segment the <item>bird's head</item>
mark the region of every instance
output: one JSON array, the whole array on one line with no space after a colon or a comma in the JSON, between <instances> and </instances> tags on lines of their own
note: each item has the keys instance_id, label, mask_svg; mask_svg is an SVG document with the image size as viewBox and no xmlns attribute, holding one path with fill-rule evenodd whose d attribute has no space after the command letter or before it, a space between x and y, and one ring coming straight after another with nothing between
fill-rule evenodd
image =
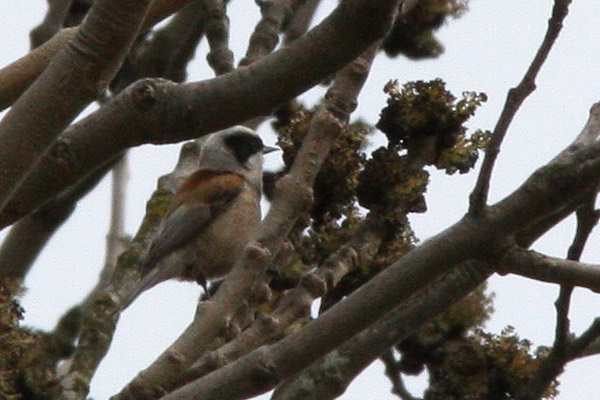
<instances>
[{"instance_id":1,"label":"bird's head","mask_svg":"<svg viewBox=\"0 0 600 400\"><path fill-rule=\"evenodd\" d=\"M249 183L258 188L261 188L262 178L262 173L263 155L277 149L269 146L265 146L256 132L246 127L240 126L235 126L212 134L206 141L202 147L199 160L199 168L209 170L220 172L230 172L244 177Z\"/></svg>"}]
</instances>

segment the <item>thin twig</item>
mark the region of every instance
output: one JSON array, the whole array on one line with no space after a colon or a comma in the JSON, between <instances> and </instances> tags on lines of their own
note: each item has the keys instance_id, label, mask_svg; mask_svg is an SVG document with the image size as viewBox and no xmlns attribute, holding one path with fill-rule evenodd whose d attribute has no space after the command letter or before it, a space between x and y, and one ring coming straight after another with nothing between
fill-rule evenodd
<instances>
[{"instance_id":1,"label":"thin twig","mask_svg":"<svg viewBox=\"0 0 600 400\"><path fill-rule=\"evenodd\" d=\"M518 393L517 399L522 400L537 399L563 370L565 365L571 360L579 356L592 341L600 335L600 319L596 319L592 325L582 336L575 340L571 340L570 323L568 316L573 285L561 285L559 296L555 302L557 312L554 344L548 356L541 363L536 374L530 381L523 390ZM597 223L600 216L600 211L594 209L596 194L589 195L577 210L577 229L573 241L568 251L568 259L572 261L579 261L586 242Z\"/></svg>"},{"instance_id":2,"label":"thin twig","mask_svg":"<svg viewBox=\"0 0 600 400\"><path fill-rule=\"evenodd\" d=\"M209 44L210 50L207 56L207 60L212 69L214 70L216 75L220 75L234 70L233 57L233 53L229 48L229 18L226 13L226 1L222 0L210 0L205 2L205 6L207 16L206 27L206 37Z\"/></svg>"},{"instance_id":3,"label":"thin twig","mask_svg":"<svg viewBox=\"0 0 600 400\"><path fill-rule=\"evenodd\" d=\"M270 1L262 1L258 2L262 16L250 38L248 48L245 56L240 62L240 66L252 64L257 60L272 52L279 42L279 34L284 22L286 16L292 14L291 5L291 0L272 0Z\"/></svg>"},{"instance_id":4,"label":"thin twig","mask_svg":"<svg viewBox=\"0 0 600 400\"><path fill-rule=\"evenodd\" d=\"M31 49L35 49L53 37L64 25L65 20L69 12L69 9L73 0L48 0L48 9L43 21L30 32Z\"/></svg>"},{"instance_id":5,"label":"thin twig","mask_svg":"<svg viewBox=\"0 0 600 400\"><path fill-rule=\"evenodd\" d=\"M563 21L566 17L571 0L555 0L552 13L544 39L533 60L522 80L516 87L509 90L506 102L488 145L476 185L470 196L470 207L469 212L474 215L480 215L486 207L490 181L495 162L500 150L502 142L513 119L523 102L535 89L535 80L563 26Z\"/></svg>"},{"instance_id":6,"label":"thin twig","mask_svg":"<svg viewBox=\"0 0 600 400\"><path fill-rule=\"evenodd\" d=\"M562 285L577 286L587 288L600 293L600 265L594 264L588 264L580 262L547 256L540 253L515 246L505 251L502 257L498 259L495 265L497 270L500 274L511 273L527 277L544 282L557 283Z\"/></svg>"},{"instance_id":7,"label":"thin twig","mask_svg":"<svg viewBox=\"0 0 600 400\"><path fill-rule=\"evenodd\" d=\"M107 236L107 242L105 260L105 268L101 274L107 277L111 276L118 257L124 250L129 239L126 236L124 230L126 194L126 189L128 178L128 162L127 153L124 153L116 163L112 170L111 210L111 217L109 229Z\"/></svg>"},{"instance_id":8,"label":"thin twig","mask_svg":"<svg viewBox=\"0 0 600 400\"><path fill-rule=\"evenodd\" d=\"M399 367L399 363L394 354L393 349L389 349L380 356L380 359L383 363L385 367L385 373L392 383L392 393L396 394L402 400L419 400L414 397L409 392L404 384L402 377L401 369Z\"/></svg>"}]
</instances>

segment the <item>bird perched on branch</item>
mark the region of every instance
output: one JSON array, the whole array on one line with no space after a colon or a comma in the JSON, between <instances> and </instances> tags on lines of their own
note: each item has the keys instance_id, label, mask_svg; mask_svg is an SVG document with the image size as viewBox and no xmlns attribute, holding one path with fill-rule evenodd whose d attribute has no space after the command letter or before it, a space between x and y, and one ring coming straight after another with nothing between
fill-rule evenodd
<instances>
[{"instance_id":1,"label":"bird perched on branch","mask_svg":"<svg viewBox=\"0 0 600 400\"><path fill-rule=\"evenodd\" d=\"M194 280L204 285L207 280L223 277L231 268L255 233L260 219L260 204L263 155L277 149L264 145L259 136L251 129L239 125L211 135L201 149L198 169L182 183L150 249L142 269L142 278L121 303L121 309L128 307L140 293L163 281L174 278L185 280Z\"/></svg>"}]
</instances>

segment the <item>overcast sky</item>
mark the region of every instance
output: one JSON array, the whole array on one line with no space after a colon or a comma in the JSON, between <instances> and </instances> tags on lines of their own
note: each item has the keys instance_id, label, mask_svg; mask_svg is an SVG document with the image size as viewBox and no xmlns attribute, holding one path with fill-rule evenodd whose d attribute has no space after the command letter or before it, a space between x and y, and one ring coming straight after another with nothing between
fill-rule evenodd
<instances>
[{"instance_id":1,"label":"overcast sky","mask_svg":"<svg viewBox=\"0 0 600 400\"><path fill-rule=\"evenodd\" d=\"M390 79L407 80L443 78L457 96L463 91L484 91L490 99L470 122L472 128L492 129L504 102L507 89L518 83L541 42L553 2L549 0L509 2L498 0L472 0L470 12L460 19L451 21L439 31L439 37L446 47L445 53L436 60L414 62L403 59L389 60L382 56L378 58L354 115L375 124L386 99L381 87ZM598 0L573 1L562 33L537 81L538 88L524 104L508 132L492 182L491 201L497 201L511 192L534 170L548 161L580 132L587 119L590 106L600 98L600 33L597 27L600 5ZM51 329L61 314L84 297L94 284L103 261L105 241L109 218L109 181L105 180L81 202L71 220L56 234L26 280L28 292L22 303L27 311L25 323L45 329ZM164 283L143 295L121 317L111 349L93 380L91 395L97 400L105 399L119 390L169 345L190 322L199 290L194 284ZM487 324L490 331L499 332L507 325L513 325L521 337L529 338L537 345L551 345L555 323L553 303L558 292L556 285L544 284L517 277L493 277L489 286L496 294L494 319ZM453 223L465 213L475 174L456 177L433 172L427 198L429 213L410 218L418 236L425 239ZM177 157L178 145L144 146L130 152L131 174L127 199L127 232L134 234L144 213L145 203L156 184L156 178L172 169ZM41 21L46 8L46 1L1 0L0 5L1 29L4 39L0 45L0 65L5 65L27 52L29 30ZM559 399L597 400L600 390L598 356L570 364L561 378ZM253 1L232 0L230 7L232 46L238 61L244 53L248 37L259 15ZM361 375L342 399L393 399L389 383L376 365ZM578 288L574 293L571 316L572 328L577 334L587 328L600 309L599 296ZM574 221L570 218L534 245L535 250L564 258L574 230ZM203 44L189 70L191 80L207 79L213 76L205 61L206 48ZM596 263L600 260L599 235L595 233L582 260ZM423 387L423 378L408 381L409 388L418 396ZM318 17L326 15L338 2L325 0ZM324 89L317 88L304 97L310 102L319 97Z\"/></svg>"}]
</instances>

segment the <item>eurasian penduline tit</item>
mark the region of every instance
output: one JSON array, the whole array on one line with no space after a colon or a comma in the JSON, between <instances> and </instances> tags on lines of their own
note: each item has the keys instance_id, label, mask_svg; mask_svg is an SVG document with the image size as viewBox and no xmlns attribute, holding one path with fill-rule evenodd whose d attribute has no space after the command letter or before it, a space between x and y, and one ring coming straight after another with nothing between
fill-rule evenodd
<instances>
[{"instance_id":1,"label":"eurasian penduline tit","mask_svg":"<svg viewBox=\"0 0 600 400\"><path fill-rule=\"evenodd\" d=\"M259 136L251 129L239 125L231 128L212 134L201 148L197 171L190 175L181 185L150 249L142 269L142 278L123 300L121 309L128 307L140 293L163 281L175 278L182 280L194 280L200 283L222 277L228 273L246 245L255 235L260 219L260 200L262 185L262 171L263 155L277 149L264 145Z\"/></svg>"}]
</instances>

